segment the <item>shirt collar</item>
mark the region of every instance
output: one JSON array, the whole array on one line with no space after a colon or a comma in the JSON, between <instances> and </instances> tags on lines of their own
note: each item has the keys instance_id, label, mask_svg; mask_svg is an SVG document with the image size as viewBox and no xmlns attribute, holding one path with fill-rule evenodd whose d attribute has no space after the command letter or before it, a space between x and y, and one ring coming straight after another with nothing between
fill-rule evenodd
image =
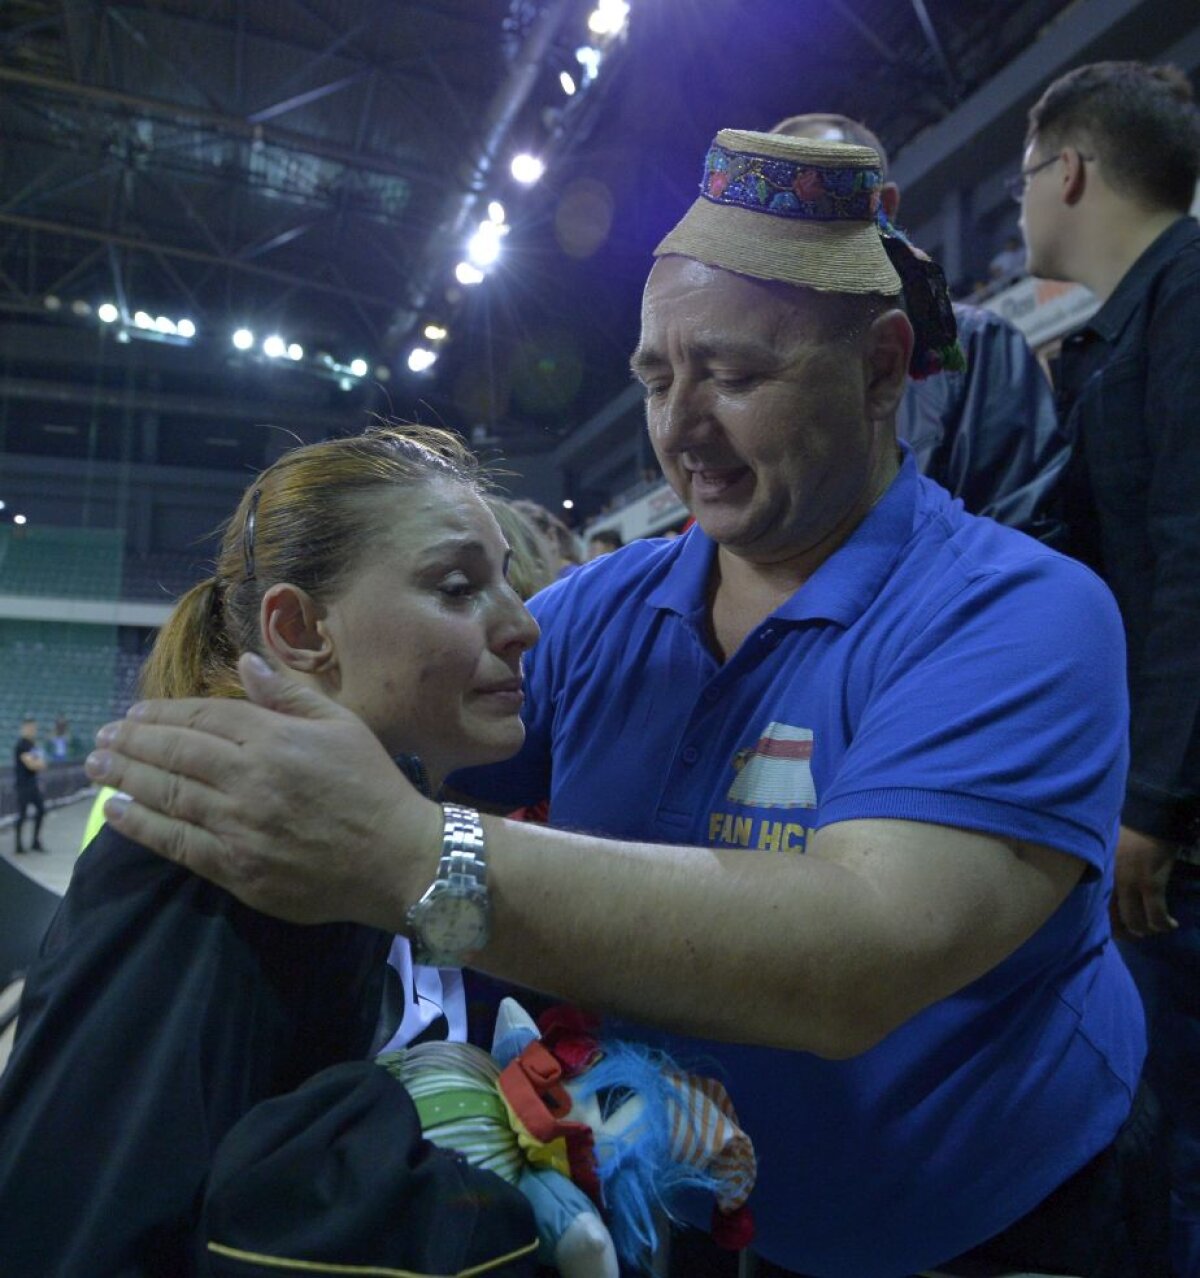
<instances>
[{"instance_id":1,"label":"shirt collar","mask_svg":"<svg viewBox=\"0 0 1200 1278\"><path fill-rule=\"evenodd\" d=\"M1200 237L1200 228L1193 217L1181 216L1147 247L1125 274L1112 294L1085 325L1085 330L1092 330L1110 344L1116 340L1144 296L1147 286L1163 266L1167 264L1186 243Z\"/></svg>"},{"instance_id":2,"label":"shirt collar","mask_svg":"<svg viewBox=\"0 0 1200 1278\"><path fill-rule=\"evenodd\" d=\"M911 448L901 440L902 464L887 490L846 541L772 616L785 621L830 620L849 627L874 600L912 533L918 496L919 478ZM682 539L678 554L660 584L646 597L649 606L672 611L686 617L702 617L708 605L708 583L717 547L697 524Z\"/></svg>"}]
</instances>

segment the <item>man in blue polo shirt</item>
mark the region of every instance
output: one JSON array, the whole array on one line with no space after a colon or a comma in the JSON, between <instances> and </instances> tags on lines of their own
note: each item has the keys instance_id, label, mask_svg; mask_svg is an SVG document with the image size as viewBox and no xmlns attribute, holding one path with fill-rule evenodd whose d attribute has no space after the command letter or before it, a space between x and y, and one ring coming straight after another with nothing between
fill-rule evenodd
<instances>
[{"instance_id":1,"label":"man in blue polo shirt","mask_svg":"<svg viewBox=\"0 0 1200 1278\"><path fill-rule=\"evenodd\" d=\"M876 217L880 174L869 148L723 130L707 156L700 198L660 246L646 289L634 371L646 388L648 431L665 474L698 520L683 539L631 545L553 585L533 605L543 636L525 663L527 742L513 762L456 778L463 792L511 807L549 794L555 828L534 828L421 799L393 770L362 726L310 687L242 659L249 703L156 702L107 731L89 770L132 795L107 808L118 829L219 881L255 907L298 920L348 919L409 932L416 946L671 1035L677 1054L718 1064L758 1155L756 1248L774 1266L824 1278L896 1278L930 1266L969 1274L1018 1267L1117 1278L1163 1276L1165 1207L1154 1102L1138 1088L1145 1045L1137 996L1110 939L1106 911L1126 753L1122 628L1108 592L1086 568L962 508L917 472L893 425L906 378L958 362L941 274ZM337 760L337 810L328 803L330 759Z\"/></svg>"}]
</instances>

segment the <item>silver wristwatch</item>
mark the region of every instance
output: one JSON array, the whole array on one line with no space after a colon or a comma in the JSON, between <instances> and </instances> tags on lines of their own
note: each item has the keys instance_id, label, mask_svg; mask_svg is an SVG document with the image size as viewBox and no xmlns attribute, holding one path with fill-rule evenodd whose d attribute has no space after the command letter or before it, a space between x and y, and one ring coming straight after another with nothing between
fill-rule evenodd
<instances>
[{"instance_id":1,"label":"silver wristwatch","mask_svg":"<svg viewBox=\"0 0 1200 1278\"><path fill-rule=\"evenodd\" d=\"M490 899L488 894L485 838L479 814L474 810L451 804L443 804L444 823L441 860L436 878L420 899L409 908L406 919L414 963L432 966L461 966L469 954L479 951L487 943L490 927Z\"/></svg>"}]
</instances>

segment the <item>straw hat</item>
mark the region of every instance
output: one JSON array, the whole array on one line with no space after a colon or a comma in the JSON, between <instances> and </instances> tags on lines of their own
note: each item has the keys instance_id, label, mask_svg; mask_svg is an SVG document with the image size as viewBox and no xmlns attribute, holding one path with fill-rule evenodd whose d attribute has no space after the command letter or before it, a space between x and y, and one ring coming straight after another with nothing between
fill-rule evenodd
<instances>
[{"instance_id":1,"label":"straw hat","mask_svg":"<svg viewBox=\"0 0 1200 1278\"><path fill-rule=\"evenodd\" d=\"M830 292L895 296L902 292L902 282L886 250L877 220L882 182L879 157L870 147L730 129L720 130L708 152L698 199L655 250L655 256L679 255L743 275Z\"/></svg>"}]
</instances>

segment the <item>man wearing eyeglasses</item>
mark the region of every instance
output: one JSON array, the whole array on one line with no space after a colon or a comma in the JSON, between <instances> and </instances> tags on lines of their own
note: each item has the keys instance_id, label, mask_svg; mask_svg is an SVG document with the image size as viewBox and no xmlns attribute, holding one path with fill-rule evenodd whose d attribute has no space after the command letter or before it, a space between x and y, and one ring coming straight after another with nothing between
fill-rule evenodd
<instances>
[{"instance_id":1,"label":"man wearing eyeglasses","mask_svg":"<svg viewBox=\"0 0 1200 1278\"><path fill-rule=\"evenodd\" d=\"M1118 843L1114 922L1150 1017L1148 1077L1175 1124L1173 1246L1177 1273L1200 1275L1200 746L1200 228L1189 214L1200 175L1200 120L1187 79L1177 70L1132 63L1102 63L1078 68L1053 83L1032 108L1021 174L1022 225L1032 274L1085 284L1102 304L1085 326L1065 340L1055 373L1059 407L1074 449L1064 488L1069 552L1099 571L1116 596L1126 626L1131 704L1131 760Z\"/></svg>"}]
</instances>

